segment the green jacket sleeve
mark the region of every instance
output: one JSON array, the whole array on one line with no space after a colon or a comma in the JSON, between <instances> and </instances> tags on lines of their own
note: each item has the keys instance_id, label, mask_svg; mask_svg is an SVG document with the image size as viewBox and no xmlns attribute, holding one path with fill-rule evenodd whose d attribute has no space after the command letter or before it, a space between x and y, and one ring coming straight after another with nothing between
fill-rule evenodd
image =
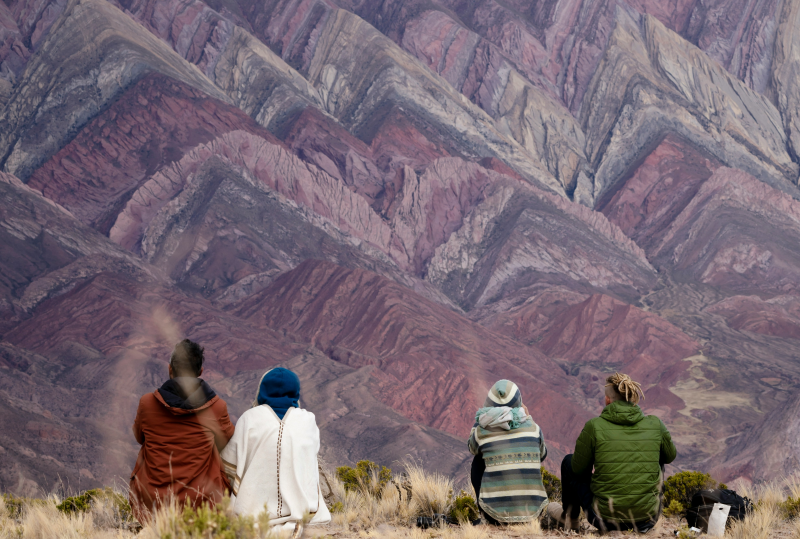
<instances>
[{"instance_id":1,"label":"green jacket sleeve","mask_svg":"<svg viewBox=\"0 0 800 539\"><path fill-rule=\"evenodd\" d=\"M670 434L665 425L661 421L662 434L662 438L660 452L660 464L663 465L673 462L677 456L677 451Z\"/></svg>"},{"instance_id":2,"label":"green jacket sleeve","mask_svg":"<svg viewBox=\"0 0 800 539\"><path fill-rule=\"evenodd\" d=\"M476 439L476 435L477 427L473 427L470 437L468 441L468 446L469 450L472 455L480 455L480 448L478 444Z\"/></svg>"},{"instance_id":3,"label":"green jacket sleeve","mask_svg":"<svg viewBox=\"0 0 800 539\"><path fill-rule=\"evenodd\" d=\"M594 464L594 460L596 440L593 422L589 420L585 425L576 442L575 450L572 459L572 468L574 473L581 474L591 471Z\"/></svg>"}]
</instances>

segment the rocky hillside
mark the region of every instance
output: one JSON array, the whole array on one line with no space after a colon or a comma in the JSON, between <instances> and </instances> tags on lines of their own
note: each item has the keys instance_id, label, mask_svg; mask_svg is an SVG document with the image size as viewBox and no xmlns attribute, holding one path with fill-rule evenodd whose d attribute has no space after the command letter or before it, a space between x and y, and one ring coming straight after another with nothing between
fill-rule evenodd
<instances>
[{"instance_id":1,"label":"rocky hillside","mask_svg":"<svg viewBox=\"0 0 800 539\"><path fill-rule=\"evenodd\" d=\"M206 346L206 377L239 416L250 404L259 375L274 365L288 365L302 375L304 404L317 414L327 461L345 464L366 457L389 464L410 456L460 479L468 472L465 439L488 386L503 376L517 381L552 450L551 470L571 448L584 422L600 410L603 381L609 372L627 371L646 387L645 411L663 417L679 446L678 468L712 471L723 481L771 479L796 469L800 367L800 115L800 0L564 0L258 0L2 0L0 18L0 490L31 494L60 480L74 488L126 480L138 447L129 432L139 397L162 383L172 343L186 336Z\"/></svg>"}]
</instances>

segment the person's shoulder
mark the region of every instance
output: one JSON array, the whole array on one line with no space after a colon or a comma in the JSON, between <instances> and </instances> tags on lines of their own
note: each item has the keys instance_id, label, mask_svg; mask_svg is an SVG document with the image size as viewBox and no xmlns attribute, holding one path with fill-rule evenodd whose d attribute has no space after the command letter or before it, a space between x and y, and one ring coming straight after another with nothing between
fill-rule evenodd
<instances>
[{"instance_id":1,"label":"person's shoulder","mask_svg":"<svg viewBox=\"0 0 800 539\"><path fill-rule=\"evenodd\" d=\"M582 434L591 436L595 436L597 432L603 430L607 422L605 419L600 416L595 416L586 421L582 430Z\"/></svg>"},{"instance_id":2,"label":"person's shoulder","mask_svg":"<svg viewBox=\"0 0 800 539\"><path fill-rule=\"evenodd\" d=\"M306 409L300 408L292 408L290 413L295 421L300 421L311 422L316 423L315 416L312 412Z\"/></svg>"},{"instance_id":3,"label":"person's shoulder","mask_svg":"<svg viewBox=\"0 0 800 539\"><path fill-rule=\"evenodd\" d=\"M220 410L222 409L227 410L227 403L219 394L215 394L213 398L212 397L211 407Z\"/></svg>"},{"instance_id":4,"label":"person's shoulder","mask_svg":"<svg viewBox=\"0 0 800 539\"><path fill-rule=\"evenodd\" d=\"M646 415L643 421L644 425L650 428L666 430L666 426L662 420L658 416L654 415Z\"/></svg>"},{"instance_id":5,"label":"person's shoulder","mask_svg":"<svg viewBox=\"0 0 800 539\"><path fill-rule=\"evenodd\" d=\"M160 404L156 397L155 392L148 392L141 396L139 402L139 406L145 408L154 406Z\"/></svg>"},{"instance_id":6,"label":"person's shoulder","mask_svg":"<svg viewBox=\"0 0 800 539\"><path fill-rule=\"evenodd\" d=\"M590 428L594 429L595 428L599 425L606 423L606 420L600 416L595 416L586 421L584 428Z\"/></svg>"},{"instance_id":7,"label":"person's shoulder","mask_svg":"<svg viewBox=\"0 0 800 539\"><path fill-rule=\"evenodd\" d=\"M270 418L273 414L269 414L265 407L261 406L256 406L247 409L240 415L237 424L241 423L245 423L251 421L255 421L263 423L265 418Z\"/></svg>"}]
</instances>

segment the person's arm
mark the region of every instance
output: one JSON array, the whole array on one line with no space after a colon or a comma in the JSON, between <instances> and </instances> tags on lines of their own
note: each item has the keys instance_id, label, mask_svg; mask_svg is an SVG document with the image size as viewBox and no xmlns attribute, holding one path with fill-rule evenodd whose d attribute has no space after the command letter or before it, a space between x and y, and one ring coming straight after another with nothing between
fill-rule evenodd
<instances>
[{"instance_id":1,"label":"person's arm","mask_svg":"<svg viewBox=\"0 0 800 539\"><path fill-rule=\"evenodd\" d=\"M596 442L593 424L590 420L585 425L576 442L575 450L572 459L572 468L574 473L580 475L591 471L593 467Z\"/></svg>"},{"instance_id":2,"label":"person's arm","mask_svg":"<svg viewBox=\"0 0 800 539\"><path fill-rule=\"evenodd\" d=\"M547 448L545 442L544 436L540 426L540 462L544 462L547 456Z\"/></svg>"},{"instance_id":3,"label":"person's arm","mask_svg":"<svg viewBox=\"0 0 800 539\"><path fill-rule=\"evenodd\" d=\"M137 442L142 446L144 442L144 437L142 421L142 401L144 398L143 396L140 400L137 410L136 416L132 428L134 436Z\"/></svg>"},{"instance_id":4,"label":"person's arm","mask_svg":"<svg viewBox=\"0 0 800 539\"><path fill-rule=\"evenodd\" d=\"M229 483L231 492L234 496L238 495L238 491L241 479L238 475L238 467L240 459L240 455L244 456L247 432L247 419L244 415L238 422L233 434L227 441L226 445L220 452L220 456L222 463L223 472Z\"/></svg>"},{"instance_id":5,"label":"person's arm","mask_svg":"<svg viewBox=\"0 0 800 539\"><path fill-rule=\"evenodd\" d=\"M217 449L221 452L226 446L234 434L235 428L230 419L228 412L226 403L221 399L213 405L214 411L214 419L208 426L213 433Z\"/></svg>"},{"instance_id":6,"label":"person's arm","mask_svg":"<svg viewBox=\"0 0 800 539\"><path fill-rule=\"evenodd\" d=\"M665 425L661 421L662 437L660 451L660 465L663 466L672 462L677 458L677 451L670 434Z\"/></svg>"},{"instance_id":7,"label":"person's arm","mask_svg":"<svg viewBox=\"0 0 800 539\"><path fill-rule=\"evenodd\" d=\"M480 454L480 448L477 441L477 431L478 427L476 425L472 430L468 442L468 448L471 454L476 456Z\"/></svg>"}]
</instances>

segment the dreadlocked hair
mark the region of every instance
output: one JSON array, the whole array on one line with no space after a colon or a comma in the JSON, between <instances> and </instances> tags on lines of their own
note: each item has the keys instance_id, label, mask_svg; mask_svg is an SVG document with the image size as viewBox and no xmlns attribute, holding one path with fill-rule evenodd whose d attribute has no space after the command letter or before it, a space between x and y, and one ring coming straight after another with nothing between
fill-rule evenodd
<instances>
[{"instance_id":1,"label":"dreadlocked hair","mask_svg":"<svg viewBox=\"0 0 800 539\"><path fill-rule=\"evenodd\" d=\"M626 401L634 404L638 404L639 400L645 398L644 393L640 384L632 380L627 374L615 373L606 379L606 387L610 387L622 398Z\"/></svg>"}]
</instances>

